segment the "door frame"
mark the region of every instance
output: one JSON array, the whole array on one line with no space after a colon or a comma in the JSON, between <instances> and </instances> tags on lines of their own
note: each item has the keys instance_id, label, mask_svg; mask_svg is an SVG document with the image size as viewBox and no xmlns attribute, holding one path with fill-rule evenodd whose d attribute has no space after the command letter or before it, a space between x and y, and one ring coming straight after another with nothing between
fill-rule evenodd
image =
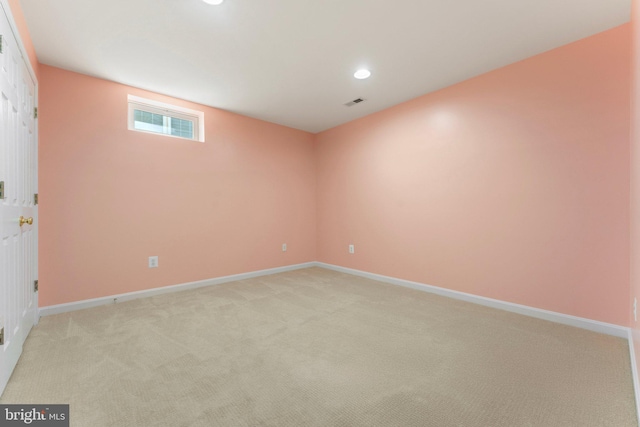
<instances>
[{"instance_id":1,"label":"door frame","mask_svg":"<svg viewBox=\"0 0 640 427\"><path fill-rule=\"evenodd\" d=\"M26 63L29 72L36 85L35 103L37 106L37 93L38 81L32 64L27 53L27 51L23 42L9 4L9 0L0 0L0 6L3 10L3 12L7 18L16 40L21 54Z\"/></svg>"}]
</instances>

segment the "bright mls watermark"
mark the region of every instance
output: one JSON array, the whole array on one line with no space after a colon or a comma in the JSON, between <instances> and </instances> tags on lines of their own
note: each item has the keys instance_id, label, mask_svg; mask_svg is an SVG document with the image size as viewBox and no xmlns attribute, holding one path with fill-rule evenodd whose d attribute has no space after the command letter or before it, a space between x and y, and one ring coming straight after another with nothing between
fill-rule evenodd
<instances>
[{"instance_id":1,"label":"bright mls watermark","mask_svg":"<svg viewBox=\"0 0 640 427\"><path fill-rule=\"evenodd\" d=\"M54 427L69 427L69 405L59 405L0 405L0 427L8 426L23 426L27 425L31 426Z\"/></svg>"}]
</instances>

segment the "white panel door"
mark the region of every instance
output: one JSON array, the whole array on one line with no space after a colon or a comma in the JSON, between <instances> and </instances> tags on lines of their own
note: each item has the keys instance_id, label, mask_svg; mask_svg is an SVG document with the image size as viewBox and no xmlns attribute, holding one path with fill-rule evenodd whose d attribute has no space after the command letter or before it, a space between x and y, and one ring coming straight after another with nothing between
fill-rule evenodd
<instances>
[{"instance_id":1,"label":"white panel door","mask_svg":"<svg viewBox=\"0 0 640 427\"><path fill-rule=\"evenodd\" d=\"M21 353L23 344L34 323L37 313L37 295L33 286L37 275L37 207L34 202L34 195L37 191L37 138L34 114L35 98L35 84L22 57L7 18L0 7L0 34L2 38L2 52L0 56L0 180L4 185L4 194L0 202L0 332L3 336L3 343L0 347L0 393L3 392Z\"/></svg>"}]
</instances>

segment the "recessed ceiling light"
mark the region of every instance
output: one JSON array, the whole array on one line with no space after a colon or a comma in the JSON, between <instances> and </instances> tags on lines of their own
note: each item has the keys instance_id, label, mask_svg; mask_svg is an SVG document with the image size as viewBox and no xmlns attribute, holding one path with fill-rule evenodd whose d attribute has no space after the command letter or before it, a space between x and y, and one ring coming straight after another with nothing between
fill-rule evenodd
<instances>
[{"instance_id":1,"label":"recessed ceiling light","mask_svg":"<svg viewBox=\"0 0 640 427\"><path fill-rule=\"evenodd\" d=\"M354 77L357 79L365 79L370 77L371 76L371 72L369 70L365 69L360 69L354 73Z\"/></svg>"},{"instance_id":2,"label":"recessed ceiling light","mask_svg":"<svg viewBox=\"0 0 640 427\"><path fill-rule=\"evenodd\" d=\"M213 5L220 5L225 0L203 0L205 3Z\"/></svg>"}]
</instances>

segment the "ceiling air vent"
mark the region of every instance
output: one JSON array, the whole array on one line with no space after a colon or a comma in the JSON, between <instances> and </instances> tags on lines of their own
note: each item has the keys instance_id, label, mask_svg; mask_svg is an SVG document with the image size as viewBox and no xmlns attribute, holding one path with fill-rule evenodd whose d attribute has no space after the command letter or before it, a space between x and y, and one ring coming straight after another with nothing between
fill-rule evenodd
<instances>
[{"instance_id":1,"label":"ceiling air vent","mask_svg":"<svg viewBox=\"0 0 640 427\"><path fill-rule=\"evenodd\" d=\"M365 101L363 98L358 98L345 104L343 105L350 107Z\"/></svg>"}]
</instances>

